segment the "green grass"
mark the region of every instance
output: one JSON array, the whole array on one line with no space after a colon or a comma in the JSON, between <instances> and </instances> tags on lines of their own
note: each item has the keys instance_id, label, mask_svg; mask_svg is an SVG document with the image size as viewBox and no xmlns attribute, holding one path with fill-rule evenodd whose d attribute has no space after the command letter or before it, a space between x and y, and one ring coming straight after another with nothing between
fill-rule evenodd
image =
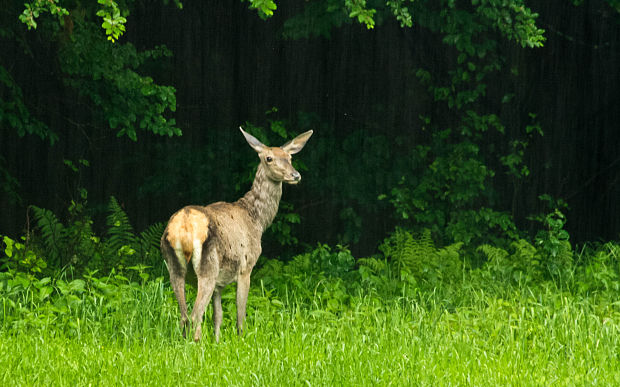
<instances>
[{"instance_id":1,"label":"green grass","mask_svg":"<svg viewBox=\"0 0 620 387\"><path fill-rule=\"evenodd\" d=\"M225 319L220 344L214 343L207 313L202 342L196 344L181 338L177 325L178 314L172 293L163 282L151 281L145 286L119 288L121 302L114 307L105 308L105 299L84 295L61 313L38 313L23 300L7 315L7 298L0 299L0 307L5 309L0 327L0 385L31 385L77 386L86 385L164 385L253 386L306 385L483 386L563 386L620 385L620 313L617 306L592 299L571 297L548 290L533 294L523 291L501 298L465 288L457 306L447 307L440 293L421 294L417 299L394 298L387 299L371 295L353 297L348 307L334 315L317 306L322 302L275 301L257 290L252 293L244 337L236 337L233 318L234 302L230 296L225 298Z\"/></svg>"}]
</instances>

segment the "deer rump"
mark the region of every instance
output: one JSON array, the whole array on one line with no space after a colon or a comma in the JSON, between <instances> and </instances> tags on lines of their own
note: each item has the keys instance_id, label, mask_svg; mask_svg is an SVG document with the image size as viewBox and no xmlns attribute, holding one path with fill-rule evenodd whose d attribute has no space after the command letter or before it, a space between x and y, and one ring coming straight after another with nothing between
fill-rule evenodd
<instances>
[{"instance_id":1,"label":"deer rump","mask_svg":"<svg viewBox=\"0 0 620 387\"><path fill-rule=\"evenodd\" d=\"M218 288L223 287L235 281L240 274L244 274L253 267L261 252L260 240L256 240L256 233L255 226L249 218L246 211L235 203L217 202L205 207L201 206L187 206L173 214L162 239L162 245L173 251L180 265L185 269L190 262L197 276L214 279Z\"/></svg>"}]
</instances>

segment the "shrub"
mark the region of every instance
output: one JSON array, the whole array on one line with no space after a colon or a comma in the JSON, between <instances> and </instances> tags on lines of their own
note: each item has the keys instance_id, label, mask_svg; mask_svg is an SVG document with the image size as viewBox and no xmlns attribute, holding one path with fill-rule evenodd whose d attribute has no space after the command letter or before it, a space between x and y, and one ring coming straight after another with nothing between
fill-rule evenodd
<instances>
[{"instance_id":1,"label":"shrub","mask_svg":"<svg viewBox=\"0 0 620 387\"><path fill-rule=\"evenodd\" d=\"M620 289L620 243L609 242L598 246L591 246L584 248L580 256L580 263L575 270L574 284L578 292L583 294L598 293L608 294L613 299L617 298L617 294Z\"/></svg>"},{"instance_id":2,"label":"shrub","mask_svg":"<svg viewBox=\"0 0 620 387\"><path fill-rule=\"evenodd\" d=\"M70 216L64 224L52 211L34 206L30 206L36 222L36 229L22 238L23 244L4 236L4 253L0 260L4 269L37 274L41 276L50 275L55 271L71 270L77 275L89 271L100 271L108 274L113 270L120 272L129 267L149 267L158 273L163 272L164 264L159 251L160 239L165 227L165 223L156 223L139 233L135 232L127 216L115 198L111 197L108 205L107 230L103 237L96 235L92 227L93 222L86 207L86 192L82 191L82 202L71 201L68 211Z\"/></svg>"},{"instance_id":3,"label":"shrub","mask_svg":"<svg viewBox=\"0 0 620 387\"><path fill-rule=\"evenodd\" d=\"M375 257L359 259L361 278L382 292L393 293L400 290L405 286L411 289L432 289L459 281L462 276L463 262L460 252L462 243L456 243L443 248L437 248L431 237L431 231L427 229L417 236L406 230L398 228L393 234L386 238L379 248L383 255L383 259Z\"/></svg>"},{"instance_id":4,"label":"shrub","mask_svg":"<svg viewBox=\"0 0 620 387\"><path fill-rule=\"evenodd\" d=\"M276 260L269 260L255 274L255 281L261 281L264 287L270 290L275 298L286 299L293 296L296 301L307 304L318 303L331 312L338 312L348 303L352 294L359 289L359 274L355 267L355 260L347 248L339 245L334 249L320 243L316 248L306 253L295 256L288 263Z\"/></svg>"}]
</instances>

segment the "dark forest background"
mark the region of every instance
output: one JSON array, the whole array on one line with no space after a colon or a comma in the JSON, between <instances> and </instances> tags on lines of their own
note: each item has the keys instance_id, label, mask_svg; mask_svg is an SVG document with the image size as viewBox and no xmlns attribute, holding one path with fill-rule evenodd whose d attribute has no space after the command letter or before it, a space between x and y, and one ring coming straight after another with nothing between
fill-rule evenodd
<instances>
[{"instance_id":1,"label":"dark forest background","mask_svg":"<svg viewBox=\"0 0 620 387\"><path fill-rule=\"evenodd\" d=\"M72 12L59 18L42 13L36 29L29 29L17 18L24 10L22 2L3 0L0 21L0 234L16 236L35 226L27 206L47 207L61 219L71 216L71 204L87 203L95 229L103 229L109 198L113 195L138 231L166 219L183 205L235 200L250 186L257 159L237 129L241 125L271 145L280 145L293 135L312 128L315 134L296 159L303 177L301 185L285 188L279 219L266 237L266 254L273 256L301 244L346 244L359 256L370 255L396 226L431 231L436 243L471 242L482 243L501 238L534 237L544 214L558 208L566 217L565 227L573 243L620 238L620 7L613 1L532 0L524 4L538 14L529 30L518 23L528 18L505 4L524 2L411 2L412 27L402 26L384 2L367 2L377 10L372 30L331 1L282 1L270 18L240 1L184 1L181 9L174 3L139 0L119 4L129 11L125 32L112 44L91 9L75 1L62 4ZM484 5L505 13L485 18Z\"/></svg>"},{"instance_id":2,"label":"dark forest background","mask_svg":"<svg viewBox=\"0 0 620 387\"><path fill-rule=\"evenodd\" d=\"M207 384L347 384L510 385L619 385L620 302L620 0L10 0L0 0L0 370L0 384L90 384L105 374L107 384L174 384L179 379ZM241 127L266 145L280 145L311 129L314 133L292 162L303 177L299 185L285 186L277 217L262 237L262 255L252 270L247 306L246 260L223 256L220 265L237 268L244 286L219 286L203 321L199 310L217 264L201 265L201 288L192 268L180 298L178 268L169 271L159 248L169 216L186 205L235 200L250 189L259 159L237 127ZM202 327L201 345L185 345L181 335L198 338ZM220 344L209 327L223 323ZM181 318L187 302L191 312L191 327ZM244 338L237 338L241 321L245 313ZM198 309L190 307L201 293Z\"/></svg>"}]
</instances>

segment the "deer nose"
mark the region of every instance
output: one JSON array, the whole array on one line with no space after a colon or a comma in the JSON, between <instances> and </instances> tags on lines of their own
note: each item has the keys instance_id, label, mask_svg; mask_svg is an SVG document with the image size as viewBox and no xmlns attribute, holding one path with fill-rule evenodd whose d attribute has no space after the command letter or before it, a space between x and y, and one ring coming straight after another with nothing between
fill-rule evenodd
<instances>
[{"instance_id":1,"label":"deer nose","mask_svg":"<svg viewBox=\"0 0 620 387\"><path fill-rule=\"evenodd\" d=\"M292 174L292 176L293 180L297 181L301 180L301 176L299 172L295 171Z\"/></svg>"}]
</instances>

